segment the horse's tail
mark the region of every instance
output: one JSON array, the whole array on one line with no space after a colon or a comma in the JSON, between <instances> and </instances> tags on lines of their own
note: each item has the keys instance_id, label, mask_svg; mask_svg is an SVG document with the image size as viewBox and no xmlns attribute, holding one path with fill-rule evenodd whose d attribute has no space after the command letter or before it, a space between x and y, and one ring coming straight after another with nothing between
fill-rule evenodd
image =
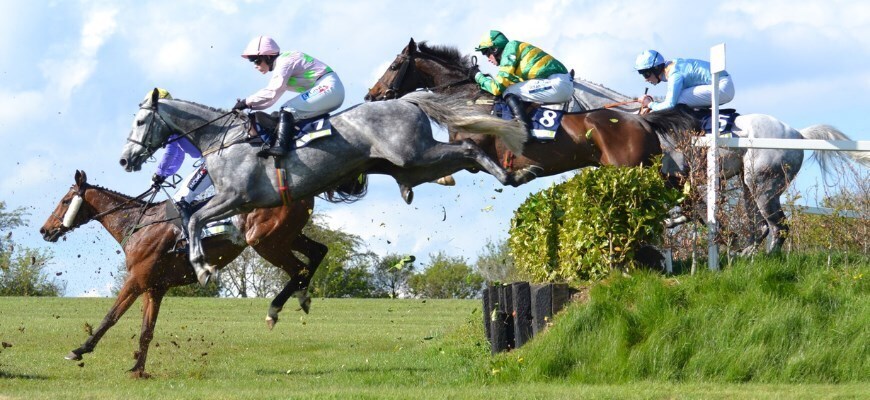
<instances>
[{"instance_id":1,"label":"horse's tail","mask_svg":"<svg viewBox=\"0 0 870 400\"><path fill-rule=\"evenodd\" d=\"M812 157L816 159L823 173L827 174L830 166L835 161L844 161L850 159L866 167L870 167L870 151L830 151L816 150ZM806 139L835 140L841 140L852 141L849 137L837 129L829 125L820 124L807 127L798 132Z\"/></svg>"},{"instance_id":2,"label":"horse's tail","mask_svg":"<svg viewBox=\"0 0 870 400\"><path fill-rule=\"evenodd\" d=\"M367 187L368 185L367 174L360 174L359 176L351 178L346 181L339 184L332 189L325 191L320 197L329 202L334 203L352 203L359 200L367 194Z\"/></svg>"},{"instance_id":3,"label":"horse's tail","mask_svg":"<svg viewBox=\"0 0 870 400\"><path fill-rule=\"evenodd\" d=\"M501 138L504 144L516 155L522 154L524 144L527 138L525 127L519 122L514 120L506 120L482 113L473 105L468 104L466 100L439 94L427 92L413 92L400 98L417 106L433 121L449 130L458 130L470 133L493 135Z\"/></svg>"}]
</instances>

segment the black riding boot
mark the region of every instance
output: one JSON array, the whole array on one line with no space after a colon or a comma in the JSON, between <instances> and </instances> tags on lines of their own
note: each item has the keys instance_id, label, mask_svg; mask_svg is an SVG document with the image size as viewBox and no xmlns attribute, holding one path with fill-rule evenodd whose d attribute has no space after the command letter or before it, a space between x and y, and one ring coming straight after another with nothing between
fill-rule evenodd
<instances>
[{"instance_id":1,"label":"black riding boot","mask_svg":"<svg viewBox=\"0 0 870 400\"><path fill-rule=\"evenodd\" d=\"M192 212L192 207L186 200L182 199L175 203L175 206L180 215L181 221L182 232L184 236L183 239L187 241L189 245L190 237L187 226ZM176 244L170 252L175 253L188 253L188 246L179 246L177 241Z\"/></svg>"},{"instance_id":2,"label":"black riding boot","mask_svg":"<svg viewBox=\"0 0 870 400\"><path fill-rule=\"evenodd\" d=\"M532 123L529 115L525 112L523 103L519 96L513 95L505 95L504 98L505 102L509 107L513 113L515 118L519 121L525 126L528 136L531 137Z\"/></svg>"},{"instance_id":3,"label":"black riding boot","mask_svg":"<svg viewBox=\"0 0 870 400\"><path fill-rule=\"evenodd\" d=\"M295 120L292 114L282 109L280 112L278 128L277 129L277 137L273 146L263 150L258 153L259 156L264 157L272 156L277 158L284 156L288 153L291 141L295 132L294 126Z\"/></svg>"}]
</instances>

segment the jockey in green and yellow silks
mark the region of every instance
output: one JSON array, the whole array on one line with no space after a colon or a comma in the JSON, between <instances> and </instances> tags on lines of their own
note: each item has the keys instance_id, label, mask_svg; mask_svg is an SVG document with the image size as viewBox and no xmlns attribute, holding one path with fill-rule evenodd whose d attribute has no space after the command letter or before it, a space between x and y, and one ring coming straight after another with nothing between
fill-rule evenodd
<instances>
[{"instance_id":1,"label":"jockey in green and yellow silks","mask_svg":"<svg viewBox=\"0 0 870 400\"><path fill-rule=\"evenodd\" d=\"M569 101L573 93L573 81L565 66L543 50L528 43L517 41L509 41L501 31L491 30L483 38L475 50L479 51L494 65L500 69L494 78L479 72L474 75L474 80L482 89L496 96L501 95L516 117L531 131L531 121L524 111L521 100L539 103L561 103Z\"/></svg>"},{"instance_id":2,"label":"jockey in green and yellow silks","mask_svg":"<svg viewBox=\"0 0 870 400\"><path fill-rule=\"evenodd\" d=\"M509 41L504 34L492 29L482 40L475 50L479 51L495 65L499 66L499 71L495 77L490 77L481 73L475 75L475 80L482 89L494 95L515 94L528 101L544 103L555 103L568 101L573 91L573 85L567 69L563 64L541 49L528 43L513 40ZM527 86L529 90L521 90Z\"/></svg>"}]
</instances>

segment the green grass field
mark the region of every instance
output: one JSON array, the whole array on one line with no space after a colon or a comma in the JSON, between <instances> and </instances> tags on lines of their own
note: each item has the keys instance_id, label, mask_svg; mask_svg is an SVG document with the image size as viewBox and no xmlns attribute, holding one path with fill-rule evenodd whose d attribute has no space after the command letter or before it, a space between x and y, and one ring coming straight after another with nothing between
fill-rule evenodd
<instances>
[{"instance_id":1,"label":"green grass field","mask_svg":"<svg viewBox=\"0 0 870 400\"><path fill-rule=\"evenodd\" d=\"M684 369L664 368L680 377L640 374L659 362L672 362L674 352L661 351L669 345L652 326L650 311L660 307L675 320L666 320L662 332L674 332L682 321L672 307L644 306L675 295L664 289L675 284L657 286L650 276L642 276L633 290L627 282L610 283L620 297L650 292L626 309L640 313L633 319L609 303L596 305L597 297L610 303L613 289L592 292L593 299L587 304L573 306L556 319L556 327L517 351L492 358L482 334L480 301L426 300L314 299L310 316L287 307L274 331L269 331L264 324L267 299L214 299L166 298L148 360L149 380L131 380L125 371L133 365L132 352L137 348L141 316L136 305L104 338L93 353L85 355L83 364L62 359L86 339L85 324L98 325L111 303L111 299L0 298L0 340L12 346L0 349L0 399L204 399L369 398L373 399L514 398L566 399L588 398L641 399L679 398L718 399L745 398L868 398L870 389L867 378L844 372L845 384L811 377L794 383L774 377L766 380L741 379L707 373L688 374L692 364L681 364ZM833 283L815 274L806 287L786 266L769 273L748 273L767 287L756 295L786 299L791 289L810 301L805 312L809 316L837 301L859 302L840 310L850 319L867 320L870 316L848 317L854 310L867 312L867 265L830 273L845 279L831 297L813 291ZM686 319L701 323L690 294L703 291L706 284L727 288L748 281L728 276L722 279L703 275L698 277L680 277ZM605 331L583 340L574 339L593 315L600 319L603 309L612 309L635 324L599 322ZM846 349L859 354L844 361L867 371L868 326L858 327L861 338L846 345L863 347ZM750 301L736 302L723 297L719 324L735 324L739 314L752 308ZM703 340L691 337L682 339L702 355L697 371L708 371L718 353L703 353ZM754 368L768 356L761 344L748 350ZM768 324L746 332L775 344ZM783 319L799 325L799 310L785 308ZM591 355L586 348L612 342L612 357L605 347ZM618 370L617 378L608 382L607 367ZM825 330L808 323L814 330L799 331L809 336ZM732 334L710 340L739 341ZM719 352L720 357L734 356L739 350ZM717 321L716 308L711 310L707 320ZM639 343L627 346L626 332ZM837 346L837 342L825 339L820 346ZM640 365L634 370L620 363Z\"/></svg>"}]
</instances>

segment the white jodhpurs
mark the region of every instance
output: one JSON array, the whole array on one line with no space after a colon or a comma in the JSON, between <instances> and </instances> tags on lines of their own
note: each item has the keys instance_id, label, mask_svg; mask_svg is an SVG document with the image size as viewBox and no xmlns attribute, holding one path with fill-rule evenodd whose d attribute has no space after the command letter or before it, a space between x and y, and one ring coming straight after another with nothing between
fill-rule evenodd
<instances>
[{"instance_id":1,"label":"white jodhpurs","mask_svg":"<svg viewBox=\"0 0 870 400\"><path fill-rule=\"evenodd\" d=\"M173 196L173 201L177 203L179 200L184 200L190 203L207 189L212 186L212 181L204 164L203 164L186 177L183 181L179 183L179 189Z\"/></svg>"},{"instance_id":2,"label":"white jodhpurs","mask_svg":"<svg viewBox=\"0 0 870 400\"><path fill-rule=\"evenodd\" d=\"M320 77L312 88L292 98L282 105L282 108L292 114L296 120L304 119L326 114L339 108L343 102L345 95L343 84L336 73L330 72Z\"/></svg>"},{"instance_id":3,"label":"white jodhpurs","mask_svg":"<svg viewBox=\"0 0 870 400\"><path fill-rule=\"evenodd\" d=\"M508 86L504 91L504 95L516 95L525 101L539 103L563 103L569 101L572 97L574 88L572 79L569 74L555 74L543 79L533 79Z\"/></svg>"},{"instance_id":4,"label":"white jodhpurs","mask_svg":"<svg viewBox=\"0 0 870 400\"><path fill-rule=\"evenodd\" d=\"M702 85L686 88L681 91L677 103L684 104L691 107L710 107L712 103L712 98L713 84L708 85ZM719 104L721 105L730 102L734 97L735 91L730 75L726 75L719 78Z\"/></svg>"}]
</instances>

